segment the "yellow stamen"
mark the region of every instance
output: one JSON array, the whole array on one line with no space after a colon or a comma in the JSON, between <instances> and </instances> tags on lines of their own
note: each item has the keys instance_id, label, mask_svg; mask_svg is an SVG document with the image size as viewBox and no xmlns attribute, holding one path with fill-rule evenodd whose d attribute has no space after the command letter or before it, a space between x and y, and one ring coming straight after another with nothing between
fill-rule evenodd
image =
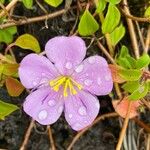
<instances>
[{"instance_id":1,"label":"yellow stamen","mask_svg":"<svg viewBox=\"0 0 150 150\"><path fill-rule=\"evenodd\" d=\"M66 97L68 96L68 92L70 92L71 95L73 95L77 94L77 90L75 89L78 88L80 90L82 89L82 85L78 84L76 81L71 78L67 76L61 76L55 79L50 81L50 83L49 83L53 90L57 92L58 92L61 86L63 86L64 90L63 91L63 96ZM74 87L75 86L76 86L76 88Z\"/></svg>"},{"instance_id":2,"label":"yellow stamen","mask_svg":"<svg viewBox=\"0 0 150 150\"><path fill-rule=\"evenodd\" d=\"M71 83L71 81L69 79L68 86L69 84L70 93L74 95L78 93L77 92Z\"/></svg>"},{"instance_id":3,"label":"yellow stamen","mask_svg":"<svg viewBox=\"0 0 150 150\"><path fill-rule=\"evenodd\" d=\"M76 80L71 79L74 85L77 86L78 89L81 90L83 88L82 85L81 85L75 81Z\"/></svg>"}]
</instances>

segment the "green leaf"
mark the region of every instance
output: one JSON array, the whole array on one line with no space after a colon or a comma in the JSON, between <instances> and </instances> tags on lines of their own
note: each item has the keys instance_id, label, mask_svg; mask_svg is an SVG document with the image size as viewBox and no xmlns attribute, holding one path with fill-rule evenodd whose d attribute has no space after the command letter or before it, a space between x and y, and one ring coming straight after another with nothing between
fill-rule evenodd
<instances>
[{"instance_id":1,"label":"green leaf","mask_svg":"<svg viewBox=\"0 0 150 150\"><path fill-rule=\"evenodd\" d=\"M5 2L5 0L0 0L0 1L3 5Z\"/></svg>"},{"instance_id":2,"label":"green leaf","mask_svg":"<svg viewBox=\"0 0 150 150\"><path fill-rule=\"evenodd\" d=\"M130 64L130 65L132 69L136 69L136 59L135 59L129 55L130 56L126 56L126 58Z\"/></svg>"},{"instance_id":3,"label":"green leaf","mask_svg":"<svg viewBox=\"0 0 150 150\"><path fill-rule=\"evenodd\" d=\"M18 71L18 69L19 65L17 64L3 64L3 74L8 76L12 76L16 74Z\"/></svg>"},{"instance_id":4,"label":"green leaf","mask_svg":"<svg viewBox=\"0 0 150 150\"><path fill-rule=\"evenodd\" d=\"M107 33L111 33L119 23L120 21L120 13L118 9L115 5L109 4L108 10L105 18L103 23L102 24L102 30L103 34Z\"/></svg>"},{"instance_id":5,"label":"green leaf","mask_svg":"<svg viewBox=\"0 0 150 150\"><path fill-rule=\"evenodd\" d=\"M10 96L17 97L18 96L23 92L24 88L23 86L18 80L11 77L7 77L9 78L6 78L6 87L8 92Z\"/></svg>"},{"instance_id":6,"label":"green leaf","mask_svg":"<svg viewBox=\"0 0 150 150\"><path fill-rule=\"evenodd\" d=\"M150 58L148 54L145 54L141 56L136 62L136 68L139 69L146 67L150 64Z\"/></svg>"},{"instance_id":7,"label":"green leaf","mask_svg":"<svg viewBox=\"0 0 150 150\"><path fill-rule=\"evenodd\" d=\"M139 80L142 75L142 71L134 69L120 69L119 71L119 75L124 79L127 81L134 81Z\"/></svg>"},{"instance_id":8,"label":"green leaf","mask_svg":"<svg viewBox=\"0 0 150 150\"><path fill-rule=\"evenodd\" d=\"M125 27L121 24L119 27L115 28L115 29L110 35L111 42L113 46L114 46L122 39L125 34Z\"/></svg>"},{"instance_id":9,"label":"green leaf","mask_svg":"<svg viewBox=\"0 0 150 150\"><path fill-rule=\"evenodd\" d=\"M127 69L132 69L132 67L130 63L126 57L121 57L116 60L117 64L119 64L119 66L120 66Z\"/></svg>"},{"instance_id":10,"label":"green leaf","mask_svg":"<svg viewBox=\"0 0 150 150\"><path fill-rule=\"evenodd\" d=\"M0 119L4 120L4 118L16 110L19 109L17 106L9 103L6 103L0 100Z\"/></svg>"},{"instance_id":11,"label":"green leaf","mask_svg":"<svg viewBox=\"0 0 150 150\"><path fill-rule=\"evenodd\" d=\"M16 26L12 26L14 27L10 27L5 29L0 29L0 42L3 42L7 44L11 43L13 40L13 36L17 31L17 30Z\"/></svg>"},{"instance_id":12,"label":"green leaf","mask_svg":"<svg viewBox=\"0 0 150 150\"><path fill-rule=\"evenodd\" d=\"M127 47L123 45L121 48L120 52L119 57L124 57L129 56L129 51Z\"/></svg>"},{"instance_id":13,"label":"green leaf","mask_svg":"<svg viewBox=\"0 0 150 150\"><path fill-rule=\"evenodd\" d=\"M138 89L140 85L139 80L135 81L129 81L124 84L123 84L122 88L126 91L130 93L132 93L137 89Z\"/></svg>"},{"instance_id":14,"label":"green leaf","mask_svg":"<svg viewBox=\"0 0 150 150\"><path fill-rule=\"evenodd\" d=\"M106 5L106 1L104 0L97 0L96 7L96 12L99 13L103 12L104 8L105 10Z\"/></svg>"},{"instance_id":15,"label":"green leaf","mask_svg":"<svg viewBox=\"0 0 150 150\"><path fill-rule=\"evenodd\" d=\"M32 9L33 4L33 0L22 0L22 1L24 5L27 9Z\"/></svg>"},{"instance_id":16,"label":"green leaf","mask_svg":"<svg viewBox=\"0 0 150 150\"><path fill-rule=\"evenodd\" d=\"M13 35L17 33L17 27L15 26L11 26L13 27L6 28L5 31L7 31L11 34Z\"/></svg>"},{"instance_id":17,"label":"green leaf","mask_svg":"<svg viewBox=\"0 0 150 150\"><path fill-rule=\"evenodd\" d=\"M150 5L146 10L144 14L145 17L150 17Z\"/></svg>"},{"instance_id":18,"label":"green leaf","mask_svg":"<svg viewBox=\"0 0 150 150\"><path fill-rule=\"evenodd\" d=\"M83 14L79 23L78 30L80 34L80 35L85 36L91 35L95 33L99 28L99 25L92 15L88 10L85 10Z\"/></svg>"},{"instance_id":19,"label":"green leaf","mask_svg":"<svg viewBox=\"0 0 150 150\"><path fill-rule=\"evenodd\" d=\"M139 86L139 88L132 93L128 98L131 100L138 100L146 96L148 92L148 83L146 83L144 84Z\"/></svg>"},{"instance_id":20,"label":"green leaf","mask_svg":"<svg viewBox=\"0 0 150 150\"><path fill-rule=\"evenodd\" d=\"M20 36L19 36L15 42L15 45L20 47L24 49L29 49L37 53L39 53L41 51L40 48L39 43L36 38L29 34L24 34Z\"/></svg>"},{"instance_id":21,"label":"green leaf","mask_svg":"<svg viewBox=\"0 0 150 150\"><path fill-rule=\"evenodd\" d=\"M57 7L64 1L62 0L44 0L45 2L51 6L56 7Z\"/></svg>"},{"instance_id":22,"label":"green leaf","mask_svg":"<svg viewBox=\"0 0 150 150\"><path fill-rule=\"evenodd\" d=\"M11 43L13 41L13 37L12 34L11 34L7 31L4 29L0 29L0 42L3 42L7 44Z\"/></svg>"},{"instance_id":23,"label":"green leaf","mask_svg":"<svg viewBox=\"0 0 150 150\"><path fill-rule=\"evenodd\" d=\"M121 0L105 0L111 3L112 4L117 4L121 2Z\"/></svg>"}]
</instances>

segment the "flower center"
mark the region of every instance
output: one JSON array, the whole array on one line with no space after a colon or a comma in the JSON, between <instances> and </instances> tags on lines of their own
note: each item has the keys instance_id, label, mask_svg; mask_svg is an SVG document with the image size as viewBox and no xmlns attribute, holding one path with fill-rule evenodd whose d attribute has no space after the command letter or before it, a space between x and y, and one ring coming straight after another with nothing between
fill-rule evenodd
<instances>
[{"instance_id":1,"label":"flower center","mask_svg":"<svg viewBox=\"0 0 150 150\"><path fill-rule=\"evenodd\" d=\"M72 96L73 95L77 94L77 90L76 89L82 90L80 89L82 89L82 85L81 85L71 78L72 77L66 76L62 76L55 78L56 79L50 81L50 85L54 91L58 92L61 87L63 87L63 93L64 97L67 97L68 95L69 92Z\"/></svg>"}]
</instances>

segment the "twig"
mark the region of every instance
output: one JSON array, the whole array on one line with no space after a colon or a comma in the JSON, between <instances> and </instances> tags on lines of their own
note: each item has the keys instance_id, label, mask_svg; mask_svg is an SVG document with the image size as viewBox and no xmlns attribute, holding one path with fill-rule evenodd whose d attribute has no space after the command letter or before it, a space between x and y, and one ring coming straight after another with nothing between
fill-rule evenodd
<instances>
[{"instance_id":1,"label":"twig","mask_svg":"<svg viewBox=\"0 0 150 150\"><path fill-rule=\"evenodd\" d=\"M117 117L119 115L115 112L111 113L110 113L99 116L92 124L92 125L89 126L82 130L78 133L76 135L73 139L71 143L68 147L67 150L71 150L71 149L78 139L87 131L94 125L100 121L101 120L103 120L107 118L113 117Z\"/></svg>"},{"instance_id":2,"label":"twig","mask_svg":"<svg viewBox=\"0 0 150 150\"><path fill-rule=\"evenodd\" d=\"M8 28L9 27L19 25L17 26L21 25L28 24L36 22L42 21L46 19L51 19L59 16L63 14L64 12L65 14L65 9L63 9L58 11L57 11L53 13L48 14L41 16L29 18L22 20L18 21L17 23L15 22L11 22L3 24L0 25L0 29ZM75 9L78 7L76 6L72 6L74 7L70 7L69 9ZM83 3L82 6L85 6L85 3Z\"/></svg>"},{"instance_id":3,"label":"twig","mask_svg":"<svg viewBox=\"0 0 150 150\"><path fill-rule=\"evenodd\" d=\"M145 44L145 53L148 53L149 48L150 44L150 24L149 26L146 39Z\"/></svg>"},{"instance_id":4,"label":"twig","mask_svg":"<svg viewBox=\"0 0 150 150\"><path fill-rule=\"evenodd\" d=\"M102 51L108 58L111 62L111 63L116 64L114 60L105 48L97 39L97 44L98 46Z\"/></svg>"},{"instance_id":5,"label":"twig","mask_svg":"<svg viewBox=\"0 0 150 150\"><path fill-rule=\"evenodd\" d=\"M24 140L20 148L20 150L25 150L26 148L26 146L28 142L32 129L34 125L34 120L31 120L30 124L25 135Z\"/></svg>"},{"instance_id":6,"label":"twig","mask_svg":"<svg viewBox=\"0 0 150 150\"><path fill-rule=\"evenodd\" d=\"M16 62L12 61L0 53L0 60L3 61L4 61L11 64L16 64L14 63Z\"/></svg>"},{"instance_id":7,"label":"twig","mask_svg":"<svg viewBox=\"0 0 150 150\"><path fill-rule=\"evenodd\" d=\"M116 150L120 150L122 145L123 140L125 135L128 124L129 120L129 118L131 107L132 102L130 100L129 103L128 108L125 120L123 124L122 130L121 130L118 143L117 142Z\"/></svg>"},{"instance_id":8,"label":"twig","mask_svg":"<svg viewBox=\"0 0 150 150\"><path fill-rule=\"evenodd\" d=\"M49 138L51 146L50 150L56 150L53 137L51 129L51 127L49 125L47 126Z\"/></svg>"},{"instance_id":9,"label":"twig","mask_svg":"<svg viewBox=\"0 0 150 150\"><path fill-rule=\"evenodd\" d=\"M136 37L135 31L133 23L131 19L126 17L127 22L129 30L130 37L131 39L132 45L136 58L139 58L139 50L138 43ZM127 6L128 6L127 0L124 0L122 1L124 6L124 11L128 14L130 15L130 12Z\"/></svg>"},{"instance_id":10,"label":"twig","mask_svg":"<svg viewBox=\"0 0 150 150\"><path fill-rule=\"evenodd\" d=\"M136 20L135 22L137 29L140 40L144 53L145 51L145 45L144 41L140 28L139 24Z\"/></svg>"},{"instance_id":11,"label":"twig","mask_svg":"<svg viewBox=\"0 0 150 150\"><path fill-rule=\"evenodd\" d=\"M147 125L143 122L136 118L133 118L133 119L137 124L143 128L144 128L145 131L149 133L150 133L150 126Z\"/></svg>"},{"instance_id":12,"label":"twig","mask_svg":"<svg viewBox=\"0 0 150 150\"><path fill-rule=\"evenodd\" d=\"M6 13L7 12L20 0L12 0L5 8L5 10L2 10L0 14L0 18L4 16Z\"/></svg>"},{"instance_id":13,"label":"twig","mask_svg":"<svg viewBox=\"0 0 150 150\"><path fill-rule=\"evenodd\" d=\"M140 22L150 22L150 17L137 17L130 14L126 11L120 8L121 11L123 15L127 16L126 17L131 19L132 20ZM125 7L127 6L125 5L124 5Z\"/></svg>"}]
</instances>

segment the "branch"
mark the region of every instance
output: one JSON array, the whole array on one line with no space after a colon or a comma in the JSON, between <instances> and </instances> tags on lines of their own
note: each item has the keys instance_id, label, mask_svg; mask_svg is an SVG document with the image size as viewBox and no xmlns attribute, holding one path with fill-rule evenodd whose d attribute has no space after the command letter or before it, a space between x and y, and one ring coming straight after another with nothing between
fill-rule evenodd
<instances>
[{"instance_id":1,"label":"branch","mask_svg":"<svg viewBox=\"0 0 150 150\"><path fill-rule=\"evenodd\" d=\"M1 11L0 16L0 18L3 17L14 5L20 0L12 0L5 8L5 9Z\"/></svg>"}]
</instances>

